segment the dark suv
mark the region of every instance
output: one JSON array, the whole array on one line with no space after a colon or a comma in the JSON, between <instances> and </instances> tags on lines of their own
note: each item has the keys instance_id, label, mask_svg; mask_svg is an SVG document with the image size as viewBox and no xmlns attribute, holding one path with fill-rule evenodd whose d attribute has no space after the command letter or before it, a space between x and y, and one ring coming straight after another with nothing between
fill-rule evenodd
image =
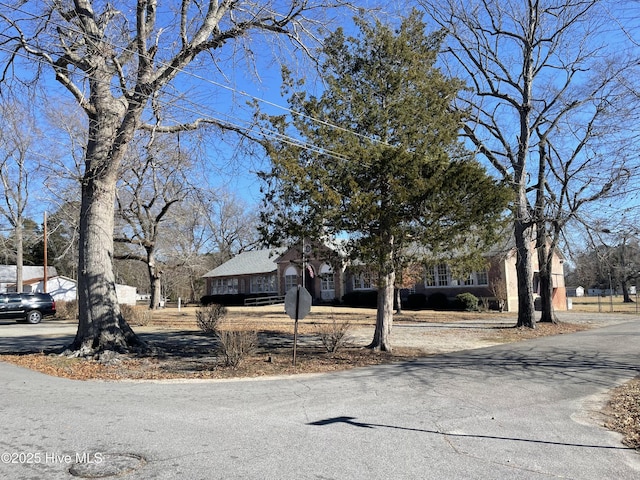
<instances>
[{"instance_id":1,"label":"dark suv","mask_svg":"<svg viewBox=\"0 0 640 480\"><path fill-rule=\"evenodd\" d=\"M14 318L20 321L25 321L32 324L36 324L40 322L44 316L52 316L56 314L56 308L54 299L47 293L0 293L0 318Z\"/></svg>"}]
</instances>

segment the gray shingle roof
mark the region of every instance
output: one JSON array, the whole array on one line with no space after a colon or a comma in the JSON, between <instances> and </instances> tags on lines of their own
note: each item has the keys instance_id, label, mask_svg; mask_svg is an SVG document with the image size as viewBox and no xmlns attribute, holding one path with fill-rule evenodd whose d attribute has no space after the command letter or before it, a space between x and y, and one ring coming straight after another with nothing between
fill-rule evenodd
<instances>
[{"instance_id":1,"label":"gray shingle roof","mask_svg":"<svg viewBox=\"0 0 640 480\"><path fill-rule=\"evenodd\" d=\"M273 249L268 249L243 252L216 268L205 274L204 277L219 277L270 273L277 271L277 266L275 262L279 256L283 254L286 250L285 248L277 248Z\"/></svg>"},{"instance_id":2,"label":"gray shingle roof","mask_svg":"<svg viewBox=\"0 0 640 480\"><path fill-rule=\"evenodd\" d=\"M0 265L0 283L16 283L16 265ZM24 281L36 279L42 279L44 275L44 266L23 266L23 277ZM48 266L47 271L47 276L49 277L58 276L54 266Z\"/></svg>"}]
</instances>

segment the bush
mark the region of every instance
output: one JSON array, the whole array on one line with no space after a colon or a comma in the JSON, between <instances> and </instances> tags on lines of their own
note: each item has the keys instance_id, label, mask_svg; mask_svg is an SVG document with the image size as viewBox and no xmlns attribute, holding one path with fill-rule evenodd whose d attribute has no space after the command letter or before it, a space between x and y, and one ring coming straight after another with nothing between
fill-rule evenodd
<instances>
[{"instance_id":1,"label":"bush","mask_svg":"<svg viewBox=\"0 0 640 480\"><path fill-rule=\"evenodd\" d=\"M201 297L200 301L201 305L206 306L213 304L218 304L228 306L243 306L246 298L250 297L249 295L241 294L218 294L214 295L206 295Z\"/></svg>"},{"instance_id":2,"label":"bush","mask_svg":"<svg viewBox=\"0 0 640 480\"><path fill-rule=\"evenodd\" d=\"M60 300L61 301L56 301L56 316L61 319L76 321L78 320L78 313L79 313L77 300L64 301Z\"/></svg>"},{"instance_id":3,"label":"bush","mask_svg":"<svg viewBox=\"0 0 640 480\"><path fill-rule=\"evenodd\" d=\"M258 343L257 333L254 331L231 331L224 330L216 332L216 335L219 343L218 348L218 352L224 356L225 361L224 365L233 368L237 368L245 358L256 350Z\"/></svg>"},{"instance_id":4,"label":"bush","mask_svg":"<svg viewBox=\"0 0 640 480\"><path fill-rule=\"evenodd\" d=\"M456 302L461 310L466 311L477 311L478 309L479 299L474 295L468 292L464 292L466 293L461 293L456 296Z\"/></svg>"},{"instance_id":5,"label":"bush","mask_svg":"<svg viewBox=\"0 0 640 480\"><path fill-rule=\"evenodd\" d=\"M205 333L217 333L219 324L226 314L227 310L225 306L218 304L212 304L196 309L196 321L199 328Z\"/></svg>"},{"instance_id":6,"label":"bush","mask_svg":"<svg viewBox=\"0 0 640 480\"><path fill-rule=\"evenodd\" d=\"M345 306L354 307L360 307L377 308L377 290L372 290L370 291L355 291L347 293L342 297L342 302Z\"/></svg>"},{"instance_id":7,"label":"bush","mask_svg":"<svg viewBox=\"0 0 640 480\"><path fill-rule=\"evenodd\" d=\"M428 297L427 304L427 308L435 310L447 310L449 307L449 302L447 297L444 293L436 292Z\"/></svg>"},{"instance_id":8,"label":"bush","mask_svg":"<svg viewBox=\"0 0 640 480\"><path fill-rule=\"evenodd\" d=\"M409 294L407 301L407 308L413 310L417 310L424 309L427 303L427 298L425 294L419 293Z\"/></svg>"},{"instance_id":9,"label":"bush","mask_svg":"<svg viewBox=\"0 0 640 480\"><path fill-rule=\"evenodd\" d=\"M120 310L122 315L127 322L131 326L145 326L149 324L152 318L151 312L148 307L128 305L129 304L120 304Z\"/></svg>"},{"instance_id":10,"label":"bush","mask_svg":"<svg viewBox=\"0 0 640 480\"><path fill-rule=\"evenodd\" d=\"M332 322L327 324L320 324L317 329L321 341L328 353L336 353L341 348L347 344L350 339L348 333L351 327L350 323L348 321L342 322L336 322L335 318L332 318Z\"/></svg>"}]
</instances>

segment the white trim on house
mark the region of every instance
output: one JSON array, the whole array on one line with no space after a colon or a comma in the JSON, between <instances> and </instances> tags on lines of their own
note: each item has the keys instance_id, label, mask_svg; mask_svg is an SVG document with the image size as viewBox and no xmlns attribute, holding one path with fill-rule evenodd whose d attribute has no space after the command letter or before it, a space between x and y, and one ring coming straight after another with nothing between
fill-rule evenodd
<instances>
[{"instance_id":1,"label":"white trim on house","mask_svg":"<svg viewBox=\"0 0 640 480\"><path fill-rule=\"evenodd\" d=\"M332 267L324 262L320 269L320 276L319 274L321 285L321 298L324 300L333 300L335 297L335 274Z\"/></svg>"},{"instance_id":2,"label":"white trim on house","mask_svg":"<svg viewBox=\"0 0 640 480\"><path fill-rule=\"evenodd\" d=\"M278 293L277 280L277 274L268 274L266 275L256 275L251 277L250 286L250 293L254 294L259 293Z\"/></svg>"},{"instance_id":3,"label":"white trim on house","mask_svg":"<svg viewBox=\"0 0 640 480\"><path fill-rule=\"evenodd\" d=\"M284 275L285 283L285 292L287 292L292 288L297 287L298 283L298 269L294 266L290 266L286 268Z\"/></svg>"},{"instance_id":4,"label":"white trim on house","mask_svg":"<svg viewBox=\"0 0 640 480\"><path fill-rule=\"evenodd\" d=\"M447 264L441 263L430 268L425 267L424 287L428 289L437 288L441 288L478 287L485 287L489 285L488 279L489 275L488 270L478 271L474 271L465 279L461 279L452 278L451 270Z\"/></svg>"},{"instance_id":5,"label":"white trim on house","mask_svg":"<svg viewBox=\"0 0 640 480\"><path fill-rule=\"evenodd\" d=\"M370 272L361 272L353 275L352 278L353 290L371 290L375 289L375 284L374 284L372 276Z\"/></svg>"}]
</instances>

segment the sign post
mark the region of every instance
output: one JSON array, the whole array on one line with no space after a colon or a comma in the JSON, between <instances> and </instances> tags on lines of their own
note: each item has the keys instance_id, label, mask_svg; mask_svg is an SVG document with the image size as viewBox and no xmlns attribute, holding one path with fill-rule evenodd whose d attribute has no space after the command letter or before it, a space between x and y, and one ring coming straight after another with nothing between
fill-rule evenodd
<instances>
[{"instance_id":1,"label":"sign post","mask_svg":"<svg viewBox=\"0 0 640 480\"><path fill-rule=\"evenodd\" d=\"M299 285L290 289L285 296L285 312L295 321L294 326L293 364L293 366L296 366L297 343L298 329L298 320L303 318L310 312L312 300L310 293L302 286Z\"/></svg>"}]
</instances>

